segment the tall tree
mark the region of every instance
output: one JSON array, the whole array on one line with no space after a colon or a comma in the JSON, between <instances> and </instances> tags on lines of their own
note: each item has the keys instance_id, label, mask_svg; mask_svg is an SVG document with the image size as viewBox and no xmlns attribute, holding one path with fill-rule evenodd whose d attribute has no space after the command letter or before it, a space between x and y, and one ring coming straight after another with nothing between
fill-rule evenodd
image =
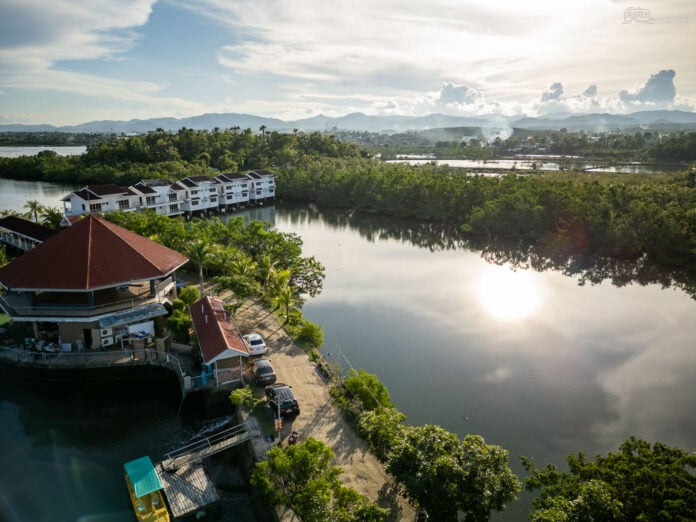
<instances>
[{"instance_id":1,"label":"tall tree","mask_svg":"<svg viewBox=\"0 0 696 522\"><path fill-rule=\"evenodd\" d=\"M211 250L210 244L203 240L198 240L189 244L186 250L186 255L193 264L197 267L199 274L200 290L201 296L205 296L204 287L204 267L210 254Z\"/></svg>"},{"instance_id":2,"label":"tall tree","mask_svg":"<svg viewBox=\"0 0 696 522\"><path fill-rule=\"evenodd\" d=\"M269 506L285 505L293 509L300 519L306 522L378 522L383 520L389 515L389 510L381 508L352 489L342 485L339 477L343 472L339 467L331 466L330 462L334 455L330 448L310 437L306 441L287 448L274 447L268 452L266 461L258 462L252 474L251 481L264 505Z\"/></svg>"},{"instance_id":3,"label":"tall tree","mask_svg":"<svg viewBox=\"0 0 696 522\"><path fill-rule=\"evenodd\" d=\"M457 436L436 425L406 426L403 431L404 436L396 441L387 468L404 487L409 497L413 500L429 515L430 519L444 522L457 520L461 514L466 522L483 522L489 520L492 512L503 510L508 502L512 501L520 488L520 481L508 466L508 451L500 447L486 444L481 436L467 435L461 442Z\"/></svg>"},{"instance_id":4,"label":"tall tree","mask_svg":"<svg viewBox=\"0 0 696 522\"><path fill-rule=\"evenodd\" d=\"M39 218L43 215L45 211L45 207L35 200L29 200L24 204L23 208L27 209L26 216L31 217L35 223L39 223Z\"/></svg>"}]
</instances>

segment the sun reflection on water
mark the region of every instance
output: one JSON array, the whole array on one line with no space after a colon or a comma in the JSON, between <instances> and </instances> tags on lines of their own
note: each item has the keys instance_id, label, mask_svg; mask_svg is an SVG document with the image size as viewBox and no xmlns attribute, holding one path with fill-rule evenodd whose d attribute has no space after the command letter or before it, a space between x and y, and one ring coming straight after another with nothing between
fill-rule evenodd
<instances>
[{"instance_id":1,"label":"sun reflection on water","mask_svg":"<svg viewBox=\"0 0 696 522\"><path fill-rule=\"evenodd\" d=\"M476 286L476 293L482 306L494 319L502 321L513 321L527 318L536 312L541 304L540 290L527 271L522 270L514 271L506 266L488 266L478 279Z\"/></svg>"}]
</instances>

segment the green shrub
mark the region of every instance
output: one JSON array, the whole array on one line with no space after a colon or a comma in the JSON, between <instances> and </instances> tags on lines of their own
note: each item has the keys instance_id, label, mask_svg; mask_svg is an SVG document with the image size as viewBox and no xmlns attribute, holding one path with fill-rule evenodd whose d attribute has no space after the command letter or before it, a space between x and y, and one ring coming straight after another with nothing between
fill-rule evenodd
<instances>
[{"instance_id":1,"label":"green shrub","mask_svg":"<svg viewBox=\"0 0 696 522\"><path fill-rule=\"evenodd\" d=\"M179 291L179 297L185 304L189 306L194 303L200 299L200 290L195 286L186 286Z\"/></svg>"},{"instance_id":2,"label":"green shrub","mask_svg":"<svg viewBox=\"0 0 696 522\"><path fill-rule=\"evenodd\" d=\"M297 336L296 340L302 344L309 348L318 348L322 346L324 341L324 333L322 327L308 320L304 320Z\"/></svg>"},{"instance_id":3,"label":"green shrub","mask_svg":"<svg viewBox=\"0 0 696 522\"><path fill-rule=\"evenodd\" d=\"M234 406L241 406L250 411L254 408L257 400L253 395L252 389L248 384L242 388L235 389L230 393L229 398L231 402Z\"/></svg>"}]
</instances>

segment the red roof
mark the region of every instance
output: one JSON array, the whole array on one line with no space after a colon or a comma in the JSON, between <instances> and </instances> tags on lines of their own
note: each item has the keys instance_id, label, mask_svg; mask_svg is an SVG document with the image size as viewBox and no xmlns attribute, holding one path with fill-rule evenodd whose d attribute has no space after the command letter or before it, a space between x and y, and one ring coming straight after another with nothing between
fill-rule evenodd
<instances>
[{"instance_id":1,"label":"red roof","mask_svg":"<svg viewBox=\"0 0 696 522\"><path fill-rule=\"evenodd\" d=\"M0 283L12 290L67 290L84 291L112 287L131 282L160 278L172 272L187 262L187 258L175 251L114 224L95 214L90 214L0 269Z\"/></svg>"},{"instance_id":2,"label":"red roof","mask_svg":"<svg viewBox=\"0 0 696 522\"><path fill-rule=\"evenodd\" d=\"M208 365L218 360L231 357L248 356L249 354L247 347L238 330L236 324L230 314L225 311L222 300L206 296L190 306L190 310L194 327L204 361Z\"/></svg>"}]
</instances>

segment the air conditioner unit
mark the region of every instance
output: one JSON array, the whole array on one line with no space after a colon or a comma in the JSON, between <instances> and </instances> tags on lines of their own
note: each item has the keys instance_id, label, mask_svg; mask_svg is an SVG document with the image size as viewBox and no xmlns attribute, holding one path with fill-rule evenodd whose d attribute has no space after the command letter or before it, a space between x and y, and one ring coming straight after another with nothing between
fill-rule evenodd
<instances>
[{"instance_id":1,"label":"air conditioner unit","mask_svg":"<svg viewBox=\"0 0 696 522\"><path fill-rule=\"evenodd\" d=\"M107 337L112 335L113 333L113 332L112 328L102 328L101 331L101 337Z\"/></svg>"},{"instance_id":2,"label":"air conditioner unit","mask_svg":"<svg viewBox=\"0 0 696 522\"><path fill-rule=\"evenodd\" d=\"M101 345L104 346L110 346L114 344L114 338L112 337L105 337L101 339Z\"/></svg>"}]
</instances>

